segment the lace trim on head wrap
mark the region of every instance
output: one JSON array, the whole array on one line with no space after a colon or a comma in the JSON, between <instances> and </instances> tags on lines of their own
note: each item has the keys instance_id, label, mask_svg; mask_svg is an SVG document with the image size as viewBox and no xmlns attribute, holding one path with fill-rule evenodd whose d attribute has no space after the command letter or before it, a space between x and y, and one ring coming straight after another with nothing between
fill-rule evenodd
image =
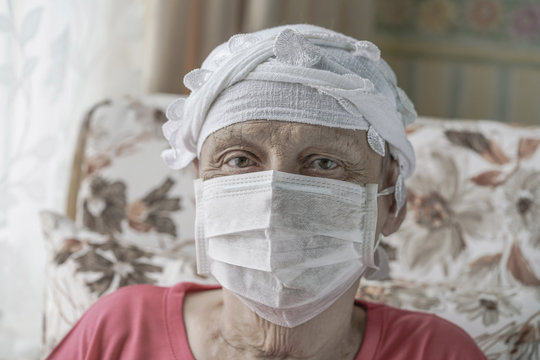
<instances>
[{"instance_id":1,"label":"lace trim on head wrap","mask_svg":"<svg viewBox=\"0 0 540 360\"><path fill-rule=\"evenodd\" d=\"M313 118L313 112L302 112L298 107L294 108L296 122L315 123L331 127L343 127L367 131L368 144L378 155L385 156L385 142L389 143L390 152L399 163L400 182L410 175L414 168L414 153L405 133L405 127L417 118L413 105L402 90L397 87L395 75L380 56L380 50L373 44L366 41L359 41L341 34L318 27L306 25L294 25L264 30L256 33L235 35L226 43L215 49L204 62L202 67L187 74L183 81L192 92L187 99L174 102L167 111L168 121L162 129L172 148L163 152L162 156L169 166L177 169L188 165L198 154L206 137L212 133L236 121L232 115L226 122L218 116L207 116L217 97L234 95L234 92L223 91L239 83L268 82L279 84L298 84L317 91L336 100L346 114L328 118ZM276 120L286 116L287 105L264 108L265 119ZM245 111L247 107L255 106L257 101L236 99L239 111L260 117L261 111ZM398 204L404 204L404 192L395 191ZM240 121L250 120L248 115Z\"/></svg>"},{"instance_id":2,"label":"lace trim on head wrap","mask_svg":"<svg viewBox=\"0 0 540 360\"><path fill-rule=\"evenodd\" d=\"M367 133L367 138L369 146L378 154L381 156L385 157L385 142L375 130L371 125Z\"/></svg>"},{"instance_id":3,"label":"lace trim on head wrap","mask_svg":"<svg viewBox=\"0 0 540 360\"><path fill-rule=\"evenodd\" d=\"M184 85L193 92L201 88L208 79L211 76L212 72L204 69L195 69L187 73L184 77Z\"/></svg>"},{"instance_id":4,"label":"lace trim on head wrap","mask_svg":"<svg viewBox=\"0 0 540 360\"><path fill-rule=\"evenodd\" d=\"M248 49L252 46L260 42L261 40L260 38L252 34L237 34L232 36L229 40L227 44L229 52L233 53Z\"/></svg>"},{"instance_id":5,"label":"lace trim on head wrap","mask_svg":"<svg viewBox=\"0 0 540 360\"><path fill-rule=\"evenodd\" d=\"M273 51L276 58L279 62L290 65L309 67L313 66L321 60L321 54L320 49L298 33L290 29L284 29L275 39L273 46Z\"/></svg>"}]
</instances>

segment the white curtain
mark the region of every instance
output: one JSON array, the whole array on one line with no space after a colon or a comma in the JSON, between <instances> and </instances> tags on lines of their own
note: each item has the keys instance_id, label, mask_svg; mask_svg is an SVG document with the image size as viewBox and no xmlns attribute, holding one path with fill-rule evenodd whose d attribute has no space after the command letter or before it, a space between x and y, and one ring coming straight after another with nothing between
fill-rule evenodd
<instances>
[{"instance_id":1,"label":"white curtain","mask_svg":"<svg viewBox=\"0 0 540 360\"><path fill-rule=\"evenodd\" d=\"M45 257L38 217L39 210L49 209L64 213L68 189L70 169L78 129L85 112L98 101L127 94L136 96L144 92L182 92L182 76L200 63L212 48L234 34L287 23L309 22L332 28L360 38L366 38L371 18L371 0L300 0L291 2L286 0L0 0L0 359L33 359L39 357Z\"/></svg>"},{"instance_id":2,"label":"white curtain","mask_svg":"<svg viewBox=\"0 0 540 360\"><path fill-rule=\"evenodd\" d=\"M145 0L0 0L0 359L35 359L39 354L44 273L44 255L38 215L40 209L50 209L64 212L70 169L77 130L84 113L90 106L104 98L126 94L138 95L142 90L143 41Z\"/></svg>"}]
</instances>

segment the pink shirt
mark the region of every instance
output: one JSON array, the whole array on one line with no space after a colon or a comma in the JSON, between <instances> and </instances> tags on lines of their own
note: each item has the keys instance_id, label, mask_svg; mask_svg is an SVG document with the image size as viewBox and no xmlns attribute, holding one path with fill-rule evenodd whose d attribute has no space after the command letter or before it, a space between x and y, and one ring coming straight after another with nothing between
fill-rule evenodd
<instances>
[{"instance_id":1,"label":"pink shirt","mask_svg":"<svg viewBox=\"0 0 540 360\"><path fill-rule=\"evenodd\" d=\"M181 283L169 288L147 285L128 286L101 298L87 311L46 359L86 359L128 359L133 360L164 359L189 360L194 359L189 346L183 320L183 299L187 292L215 289L218 287L187 283ZM357 306L363 306L367 312L366 330L362 344L356 359L405 360L434 359L486 359L472 339L459 327L434 315L402 310L379 304L364 302L357 302Z\"/></svg>"}]
</instances>

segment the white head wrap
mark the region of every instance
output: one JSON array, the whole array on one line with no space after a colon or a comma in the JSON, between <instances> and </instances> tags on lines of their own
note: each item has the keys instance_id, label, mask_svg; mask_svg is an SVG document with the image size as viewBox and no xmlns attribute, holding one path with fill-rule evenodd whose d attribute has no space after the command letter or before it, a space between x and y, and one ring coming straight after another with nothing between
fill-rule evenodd
<instances>
[{"instance_id":1,"label":"white head wrap","mask_svg":"<svg viewBox=\"0 0 540 360\"><path fill-rule=\"evenodd\" d=\"M183 168L199 155L205 139L215 131L235 123L258 119L289 121L339 128L366 130L369 146L381 156L385 156L385 140L389 143L390 152L399 163L400 172L396 186L396 198L399 209L405 200L403 180L412 174L415 164L414 151L406 136L405 127L416 119L416 113L412 104L404 92L398 87L395 75L380 55L379 49L370 42L357 40L324 28L311 25L287 25L253 33L236 35L212 51L200 69L193 70L184 77L184 84L193 92L186 98L178 99L170 105L167 111L168 122L163 126L163 131L172 148L163 152L162 156L169 167L176 169Z\"/></svg>"}]
</instances>

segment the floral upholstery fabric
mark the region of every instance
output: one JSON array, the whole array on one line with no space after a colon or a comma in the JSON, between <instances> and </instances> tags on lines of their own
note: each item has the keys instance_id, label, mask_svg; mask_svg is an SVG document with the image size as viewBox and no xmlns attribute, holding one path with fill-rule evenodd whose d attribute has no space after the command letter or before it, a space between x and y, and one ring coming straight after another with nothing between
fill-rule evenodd
<instances>
[{"instance_id":1,"label":"floral upholstery fabric","mask_svg":"<svg viewBox=\"0 0 540 360\"><path fill-rule=\"evenodd\" d=\"M160 161L160 152L168 146L161 133L161 125L165 122L164 109L173 98L162 96L145 98L144 101L128 98L102 102L91 110L83 127L86 131L85 144L81 163L76 165L76 171L80 172L81 181L78 188L75 222L65 216L51 212L42 212L41 217L48 255L43 336L44 354L48 353L61 339L89 306L101 296L127 285L146 283L167 286L183 281L210 283L214 280L197 275L193 234L194 221L193 168L173 172Z\"/></svg>"},{"instance_id":2,"label":"floral upholstery fabric","mask_svg":"<svg viewBox=\"0 0 540 360\"><path fill-rule=\"evenodd\" d=\"M401 230L381 242L390 260L390 277L376 281L362 281L357 297L414 310L432 312L457 324L467 331L491 359L532 359L540 357L540 130L491 122L452 121L421 119L408 132L417 154L417 171L407 183L408 212ZM122 286L139 283L170 285L180 281L213 282L196 274L193 240L194 205L192 168L175 172L166 168L158 156L167 145L161 134L164 107L172 100L167 95L142 99L123 99L101 103L90 112L87 122L86 142L80 167L82 178L78 192L75 223L61 215L46 211L41 216L49 254L44 331L45 348L49 351L97 298Z\"/></svg>"},{"instance_id":3,"label":"floral upholstery fabric","mask_svg":"<svg viewBox=\"0 0 540 360\"><path fill-rule=\"evenodd\" d=\"M494 122L448 121L421 119L408 133L417 155L417 169L407 184L408 213L400 231L381 241L390 259L391 272L387 280L376 282L364 282L358 292L359 297L413 310L433 312L461 326L473 337L490 359L540 359L540 128L522 128Z\"/></svg>"}]
</instances>

